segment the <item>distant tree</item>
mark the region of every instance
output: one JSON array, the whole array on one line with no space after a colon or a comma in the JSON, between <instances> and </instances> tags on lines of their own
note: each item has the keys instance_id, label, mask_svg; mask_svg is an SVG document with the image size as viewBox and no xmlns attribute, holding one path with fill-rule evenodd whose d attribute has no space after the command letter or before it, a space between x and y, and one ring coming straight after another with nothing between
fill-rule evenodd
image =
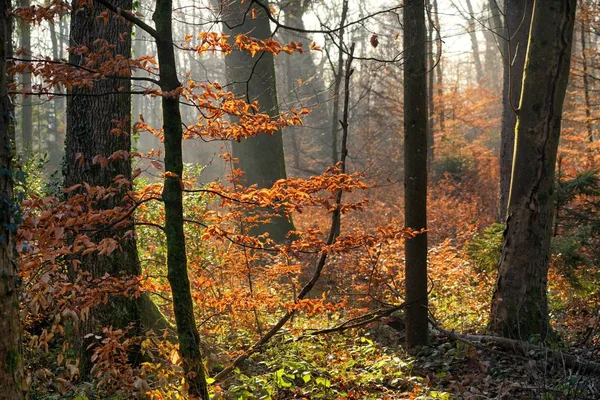
<instances>
[{"instance_id":1,"label":"distant tree","mask_svg":"<svg viewBox=\"0 0 600 400\"><path fill-rule=\"evenodd\" d=\"M490 325L491 331L506 337L529 339L533 336L543 339L550 333L547 299L547 280L555 191L555 167L561 128L562 111L569 74L575 15L577 0L535 0L523 82L521 100L517 117L516 142L509 200L509 207L499 272L491 308Z\"/></svg>"},{"instance_id":2,"label":"distant tree","mask_svg":"<svg viewBox=\"0 0 600 400\"><path fill-rule=\"evenodd\" d=\"M504 6L505 14L504 42L506 55L503 59L503 104L501 134L500 159L499 221L503 222L506 217L512 170L514 147L515 130L523 77L534 0L505 0Z\"/></svg>"},{"instance_id":3,"label":"distant tree","mask_svg":"<svg viewBox=\"0 0 600 400\"><path fill-rule=\"evenodd\" d=\"M404 12L404 149L405 226L417 232L427 227L427 214L426 210L427 200L427 121L426 44L425 7L424 0L412 0L405 3ZM406 277L405 282L407 307L406 316L406 341L408 348L428 344L427 256L427 232L422 232L405 242Z\"/></svg>"},{"instance_id":4,"label":"distant tree","mask_svg":"<svg viewBox=\"0 0 600 400\"><path fill-rule=\"evenodd\" d=\"M227 88L237 96L250 102L258 101L261 111L273 117L279 114L273 53L265 52L253 57L248 52L235 50L225 58L227 80L231 84ZM232 153L239 161L236 167L244 172L243 181L248 186L256 184L260 188L271 187L277 180L287 178L284 156L282 133L280 129L271 135L264 134L245 140L232 142ZM223 0L218 3L223 16L225 33L234 37L240 34L246 34L258 40L270 39L272 35L267 14L263 8L255 5L251 15L247 4L237 1ZM270 223L260 226L252 232L257 234L268 232L275 242L285 242L287 233L294 228L292 222L285 215L272 217Z\"/></svg>"},{"instance_id":5,"label":"distant tree","mask_svg":"<svg viewBox=\"0 0 600 400\"><path fill-rule=\"evenodd\" d=\"M284 147L291 150L286 155L290 161L287 166L293 168L297 174L317 172L330 164L332 119L329 105L330 93L325 87L324 75L315 62L315 57L310 53L306 54L296 54L284 57L277 57L275 61L276 68L280 111L284 111L292 109L311 108L311 113L303 117L303 126L288 127L283 130ZM313 0L279 0L280 7L283 12L283 22L285 26L301 30L306 30L303 18L313 4ZM312 39L306 33L296 32L289 29L278 29L279 40L283 43L294 41L302 44L304 49L309 49ZM337 126L339 121L332 122Z\"/></svg>"},{"instance_id":6,"label":"distant tree","mask_svg":"<svg viewBox=\"0 0 600 400\"><path fill-rule=\"evenodd\" d=\"M468 24L467 29L470 39L473 58L475 65L476 76L477 82L480 86L483 83L484 75L480 52L479 49L477 34L477 23L475 19L475 15L471 0L466 0L467 11L466 15L465 13L459 10L459 11L467 21Z\"/></svg>"},{"instance_id":7,"label":"distant tree","mask_svg":"<svg viewBox=\"0 0 600 400\"><path fill-rule=\"evenodd\" d=\"M18 287L18 279L14 254L17 206L13 198L13 179L11 163L14 150L14 107L8 93L9 78L8 73L8 60L12 55L12 42L11 37L12 27L9 11L11 7L10 0L0 0L0 7L0 168L2 172L0 176L0 200L1 204L0 221L0 367L0 398L14 400L24 399L24 395L21 385L23 381L23 367L21 350L21 327L19 318Z\"/></svg>"},{"instance_id":8,"label":"distant tree","mask_svg":"<svg viewBox=\"0 0 600 400\"><path fill-rule=\"evenodd\" d=\"M27 95L22 99L21 120L21 137L24 154L28 154L32 151L33 141L33 106L31 96ZM21 22L19 26L20 42L20 46L27 56L31 56L31 37L30 24L26 22ZM22 79L23 91L31 92L32 77L29 70L25 70L22 75ZM23 8L27 8L30 4L30 0L22 0L20 6Z\"/></svg>"}]
</instances>

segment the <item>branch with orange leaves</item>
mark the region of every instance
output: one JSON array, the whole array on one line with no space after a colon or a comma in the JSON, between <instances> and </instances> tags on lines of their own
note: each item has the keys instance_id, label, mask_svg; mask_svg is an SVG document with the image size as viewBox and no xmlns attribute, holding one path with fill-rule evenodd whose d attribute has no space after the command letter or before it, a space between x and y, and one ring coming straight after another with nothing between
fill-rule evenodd
<instances>
[{"instance_id":1,"label":"branch with orange leaves","mask_svg":"<svg viewBox=\"0 0 600 400\"><path fill-rule=\"evenodd\" d=\"M321 253L318 260L316 268L310 280L305 284L300 292L296 297L296 301L304 299L311 291L319 279L324 268L328 257L328 249L335 242L341 221L341 212L342 190L338 190L335 205L336 207L332 214L330 227L325 249ZM246 351L234 359L231 365L225 368L214 377L214 381L218 382L222 381L230 375L236 368L253 354L257 352L278 333L281 328L294 316L297 310L293 309L286 312L274 326ZM343 132L342 141L342 149L347 149L349 106L350 78L353 71L351 67L353 59L354 43L351 48L351 51L346 63L345 81L344 114L341 123ZM346 165L347 151L342 151L340 162L341 173L345 173Z\"/></svg>"}]
</instances>

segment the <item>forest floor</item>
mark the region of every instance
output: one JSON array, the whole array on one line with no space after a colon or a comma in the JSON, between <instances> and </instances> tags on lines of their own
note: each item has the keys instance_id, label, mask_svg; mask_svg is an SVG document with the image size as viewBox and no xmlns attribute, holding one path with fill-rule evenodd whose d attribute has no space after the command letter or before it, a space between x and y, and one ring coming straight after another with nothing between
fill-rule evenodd
<instances>
[{"instance_id":1,"label":"forest floor","mask_svg":"<svg viewBox=\"0 0 600 400\"><path fill-rule=\"evenodd\" d=\"M401 347L402 335L384 325L362 331L362 336L353 336L349 333L310 338L301 342L272 347L266 352L251 359L222 392L222 398L305 399L520 399L574 399L595 400L600 398L600 374L585 373L550 361L542 354L516 354L491 345L470 344L439 333L432 335L430 344L410 355ZM582 360L598 361L598 348L560 349L566 353L575 354ZM217 398L221 389L216 386Z\"/></svg>"}]
</instances>

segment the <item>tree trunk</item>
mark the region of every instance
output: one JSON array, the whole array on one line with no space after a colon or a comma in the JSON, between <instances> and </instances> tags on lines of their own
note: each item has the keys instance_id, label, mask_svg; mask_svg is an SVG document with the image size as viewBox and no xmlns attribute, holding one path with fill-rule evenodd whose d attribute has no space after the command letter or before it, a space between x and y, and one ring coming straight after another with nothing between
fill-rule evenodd
<instances>
[{"instance_id":1,"label":"tree trunk","mask_svg":"<svg viewBox=\"0 0 600 400\"><path fill-rule=\"evenodd\" d=\"M173 297L173 305L176 322L180 350L190 397L208 400L209 396L200 348L200 339L195 320L191 290L187 267L187 261L184 225L182 184L183 166L182 143L182 119L179 104L179 97L168 93L175 90L181 86L177 76L172 29L172 0L157 0L156 7L153 17L156 28L156 42L160 73L160 84L163 91L162 102L162 110L165 152L164 158L166 171L162 196L165 209L165 232L167 240L167 255L168 277Z\"/></svg>"},{"instance_id":2,"label":"tree trunk","mask_svg":"<svg viewBox=\"0 0 600 400\"><path fill-rule=\"evenodd\" d=\"M427 89L428 116L427 133L427 146L428 150L427 159L428 168L432 167L434 156L434 116L435 112L434 107L434 70L435 58L433 50L434 35L435 27L433 23L431 1L427 0L428 31L427 40L427 52L428 56L427 75L428 76Z\"/></svg>"},{"instance_id":3,"label":"tree trunk","mask_svg":"<svg viewBox=\"0 0 600 400\"><path fill-rule=\"evenodd\" d=\"M487 9L489 14L486 28L484 31L484 36L486 41L485 62L485 66L487 77L487 87L493 89L495 93L500 90L501 75L500 66L505 53L504 49L506 43L503 39L503 26L500 15L501 11L499 8L498 0L488 0Z\"/></svg>"},{"instance_id":4,"label":"tree trunk","mask_svg":"<svg viewBox=\"0 0 600 400\"><path fill-rule=\"evenodd\" d=\"M581 33L580 31L582 62L582 74L584 94L585 118L585 123L589 142L594 142L594 134L592 124L590 96L590 88L588 72L589 62L587 58L587 53L586 32L588 28L588 24L587 17L583 17L581 25Z\"/></svg>"},{"instance_id":5,"label":"tree trunk","mask_svg":"<svg viewBox=\"0 0 600 400\"><path fill-rule=\"evenodd\" d=\"M8 93L9 80L7 59L12 56L11 39L12 26L9 11L11 7L10 0L0 0L0 167L4 173L0 174L0 200L2 204L0 231L1 238L0 243L0 390L0 399L15 400L24 399L24 393L21 386L24 378L21 348L21 327L19 317L18 288L18 280L14 251L16 227L15 219L18 207L13 198L13 182L11 172L11 162L14 150L12 146L14 139L14 107Z\"/></svg>"},{"instance_id":6,"label":"tree trunk","mask_svg":"<svg viewBox=\"0 0 600 400\"><path fill-rule=\"evenodd\" d=\"M514 139L517 114L516 110L519 104L528 41L534 0L505 0L504 6L505 14L505 24L504 35L508 42L505 47L506 55L503 59L503 103L500 152L500 179L499 202L499 221L504 222L507 210L514 151Z\"/></svg>"},{"instance_id":7,"label":"tree trunk","mask_svg":"<svg viewBox=\"0 0 600 400\"><path fill-rule=\"evenodd\" d=\"M131 164L129 159L112 160L103 168L92 160L98 155L108 158L116 151L131 151L130 121L131 97L128 93L131 82L127 79L99 79L94 81L93 88L73 88L67 107L67 120L65 182L66 187L85 182L92 186L110 187L117 175L131 179ZM90 8L79 6L79 2L74 0L71 21L70 46L86 45L92 53L98 47L92 43L100 38L115 46L113 56L121 55L129 59L131 52L131 25L116 16L111 16L105 25L96 18L106 8L97 4ZM126 329L131 322L137 325L130 334L141 334L142 313L146 313L143 321L155 320L151 327L168 325L146 294L138 299L115 296L106 304L91 311L89 320L82 331L84 335L90 332L98 332L102 327L111 325L115 328ZM120 247L109 255L100 256L94 253L78 257L82 262L82 267L96 279L108 274L115 277L140 275L140 269L135 238L131 235L123 235L133 228L133 217L128 227L117 231L109 229L95 234L93 238L97 242L110 237L118 237ZM91 367L87 345L84 340L81 350L80 371L85 375ZM102 209L110 210L122 204L123 196L115 196L102 204ZM131 0L117 0L114 4L124 10L129 10L132 6ZM84 57L70 53L69 62L80 65L87 61ZM134 364L140 361L138 351L134 348L131 354L131 360ZM118 135L109 132L116 127L115 121L119 121L119 127L122 133ZM129 185L123 188L123 194L132 189ZM117 94L119 88L126 92Z\"/></svg>"},{"instance_id":8,"label":"tree trunk","mask_svg":"<svg viewBox=\"0 0 600 400\"><path fill-rule=\"evenodd\" d=\"M60 168L62 156L62 150L64 147L64 138L60 128L61 126L61 115L64 115L64 98L59 96L53 99L53 114L51 131L47 136L47 141L46 139L49 157L49 165L52 171ZM54 21L49 21L50 35L52 47L52 56L54 60L60 60L60 51L56 28ZM61 92L61 87L57 85L55 88L56 92Z\"/></svg>"},{"instance_id":9,"label":"tree trunk","mask_svg":"<svg viewBox=\"0 0 600 400\"><path fill-rule=\"evenodd\" d=\"M258 101L260 110L273 117L279 115L277 99L273 53L263 52L254 57L244 51L235 50L225 58L226 72L231 90L236 96L243 97L249 102ZM245 184L249 186L255 184L260 188L270 187L278 180L286 178L286 170L284 158L283 143L281 131L277 131L271 136L262 134L255 137L232 142L232 153L239 161L238 166L244 173ZM263 40L271 37L271 32L268 17L261 7L255 6L256 18L252 18L249 14L245 16L249 6L238 1L228 1L221 1L225 33L234 37L240 34L247 34L257 39ZM272 217L270 222L252 230L253 234L269 233L271 239L280 243L286 241L288 232L294 229L292 222L285 215ZM234 27L230 29L227 24Z\"/></svg>"},{"instance_id":10,"label":"tree trunk","mask_svg":"<svg viewBox=\"0 0 600 400\"><path fill-rule=\"evenodd\" d=\"M482 84L484 79L483 70L476 32L476 22L474 18L474 11L470 0L466 0L467 10L469 14L467 17L468 29L469 36L471 41L471 45L474 59L476 74L477 83L480 85Z\"/></svg>"},{"instance_id":11,"label":"tree trunk","mask_svg":"<svg viewBox=\"0 0 600 400\"><path fill-rule=\"evenodd\" d=\"M283 128L284 149L292 148L292 154L288 156L296 173L321 170L330 165L331 127L331 114L328 107L329 93L326 89L321 75L310 52L303 54L294 54L277 57L275 65L277 74L278 89L280 110L311 108L311 113L303 117L303 125ZM281 8L284 12L283 23L288 26L300 29L305 29L303 17L312 2L306 0L288 0L279 2ZM283 43L294 41L302 44L304 49L308 51L311 41L308 35L280 28L279 36Z\"/></svg>"},{"instance_id":12,"label":"tree trunk","mask_svg":"<svg viewBox=\"0 0 600 400\"><path fill-rule=\"evenodd\" d=\"M438 101L439 103L437 108L439 117L440 132L444 133L445 129L445 108L443 100L443 65L441 57L442 53L441 48L441 27L439 19L438 6L437 0L433 0L433 6L435 26L437 27L437 37L436 41L437 49L437 53L440 58L437 65L435 72L437 89Z\"/></svg>"},{"instance_id":13,"label":"tree trunk","mask_svg":"<svg viewBox=\"0 0 600 400\"><path fill-rule=\"evenodd\" d=\"M338 41L337 45L338 49L338 57L337 72L334 72L333 106L331 132L331 162L334 166L339 160L338 141L339 143L338 133L340 128L338 124L339 119L340 97L340 89L343 78L343 53L342 51L344 44L345 25L349 6L349 0L344 0L342 4L342 10L340 24L340 29L338 35Z\"/></svg>"},{"instance_id":14,"label":"tree trunk","mask_svg":"<svg viewBox=\"0 0 600 400\"><path fill-rule=\"evenodd\" d=\"M24 95L22 102L21 117L21 130L22 148L23 154L28 155L33 151L33 107L31 95ZM20 22L20 46L25 52L25 58L31 57L31 35L29 22ZM22 84L24 92L31 93L31 74L27 69L22 75ZM30 4L30 0L21 0L21 8L27 8Z\"/></svg>"},{"instance_id":15,"label":"tree trunk","mask_svg":"<svg viewBox=\"0 0 600 400\"><path fill-rule=\"evenodd\" d=\"M404 147L405 226L415 231L427 228L427 106L425 9L424 0L405 1L404 14ZM405 245L406 273L405 283L407 308L406 315L406 344L410 348L428 343L427 256L427 234L423 231L411 239L407 239Z\"/></svg>"},{"instance_id":16,"label":"tree trunk","mask_svg":"<svg viewBox=\"0 0 600 400\"><path fill-rule=\"evenodd\" d=\"M562 108L569 76L570 60L576 5L577 0L537 0L534 4L534 9L517 124L515 156L509 199L509 208L499 273L491 308L490 327L492 331L505 337L527 340L533 337L544 339L549 333L549 324L547 302L547 277L553 216L555 167L561 127Z\"/></svg>"}]
</instances>

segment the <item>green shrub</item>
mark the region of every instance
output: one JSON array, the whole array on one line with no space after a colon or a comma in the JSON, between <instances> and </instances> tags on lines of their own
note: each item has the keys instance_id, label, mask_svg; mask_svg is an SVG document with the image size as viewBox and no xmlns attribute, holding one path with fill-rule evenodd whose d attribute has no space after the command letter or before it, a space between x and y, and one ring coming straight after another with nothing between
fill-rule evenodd
<instances>
[{"instance_id":1,"label":"green shrub","mask_svg":"<svg viewBox=\"0 0 600 400\"><path fill-rule=\"evenodd\" d=\"M503 233L505 228L505 224L494 223L483 230L483 232L474 236L471 242L467 245L466 252L472 263L474 263L480 272L493 272L497 268L501 254L503 242Z\"/></svg>"}]
</instances>

